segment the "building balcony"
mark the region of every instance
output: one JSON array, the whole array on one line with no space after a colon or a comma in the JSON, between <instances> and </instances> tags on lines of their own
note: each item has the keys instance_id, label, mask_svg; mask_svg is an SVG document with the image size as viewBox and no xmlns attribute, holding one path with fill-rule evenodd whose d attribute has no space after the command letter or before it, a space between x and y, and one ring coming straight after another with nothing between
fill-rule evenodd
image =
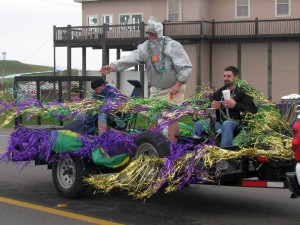
<instances>
[{"instance_id":1,"label":"building balcony","mask_svg":"<svg viewBox=\"0 0 300 225\"><path fill-rule=\"evenodd\" d=\"M299 40L300 34L300 18L295 19L258 20L260 19L237 21L205 21L171 22L164 22L164 35L183 43L189 44L198 42L203 39L214 41L248 41L256 41L268 39L273 40ZM54 46L59 47L67 46L74 47L85 47L102 48L104 45L110 48L120 48L128 50L132 50L140 43L146 40L145 31L146 23L142 22L138 24L102 25L104 26L76 26L58 27L54 26L53 36Z\"/></svg>"}]
</instances>

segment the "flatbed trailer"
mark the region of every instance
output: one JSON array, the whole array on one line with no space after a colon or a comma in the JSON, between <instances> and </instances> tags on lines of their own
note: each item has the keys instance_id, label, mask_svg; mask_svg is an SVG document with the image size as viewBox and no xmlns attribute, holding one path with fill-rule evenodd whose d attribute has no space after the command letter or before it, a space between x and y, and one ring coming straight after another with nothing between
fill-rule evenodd
<instances>
[{"instance_id":1,"label":"flatbed trailer","mask_svg":"<svg viewBox=\"0 0 300 225\"><path fill-rule=\"evenodd\" d=\"M52 170L52 177L57 190L63 196L67 198L76 198L81 197L87 188L86 181L86 177L108 177L122 172L132 162L142 155L163 159L170 155L170 143L164 135L160 133L153 133L143 130L137 131L134 140L135 146L132 146L129 156L129 163L124 166L117 169L107 167L104 165L98 165L92 160L90 156L82 157L72 154L66 157L61 157L61 153L50 150L46 159L37 155L30 158L23 158L22 161L33 160L37 166L47 164L48 168ZM258 156L256 157L245 157L224 161L228 164L226 168L220 168L217 163L212 167L207 169L208 176L213 176L217 175L215 179L203 181L198 183L213 185L222 185L246 187L281 188L287 188L286 178L285 174L294 170L295 164L294 160L270 159ZM90 82L98 77L16 77L15 82L15 93L26 93L31 95L39 101L46 99L52 100L57 99L61 102L70 101L73 93L81 99L87 96L90 89ZM64 124L62 120L55 124L43 124L43 118L38 117L34 124L29 123L20 116L15 119L15 125L18 130L21 125L22 132L26 132L38 130L43 130L50 133L59 131L64 129ZM20 146L14 146L14 150L10 150L10 156L13 161L19 161L20 157L15 157L19 152L26 151L21 143ZM199 140L178 136L179 140L186 141L193 146L200 144ZM34 85L28 85L29 88L36 87L35 91L25 91L26 82L34 82ZM132 127L123 130L124 134L131 134ZM239 151L239 148L228 148L227 151ZM191 180L198 175L194 174L189 179ZM204 167L199 162L196 167ZM140 84L134 88L141 88ZM41 87L44 85L44 92ZM185 182L188 186L189 181ZM157 170L161 170L160 166Z\"/></svg>"}]
</instances>

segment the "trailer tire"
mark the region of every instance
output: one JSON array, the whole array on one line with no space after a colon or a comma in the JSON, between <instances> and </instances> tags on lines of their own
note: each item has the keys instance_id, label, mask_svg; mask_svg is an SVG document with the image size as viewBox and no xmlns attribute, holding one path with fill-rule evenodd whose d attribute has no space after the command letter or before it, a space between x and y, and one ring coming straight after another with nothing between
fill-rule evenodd
<instances>
[{"instance_id":1,"label":"trailer tire","mask_svg":"<svg viewBox=\"0 0 300 225\"><path fill-rule=\"evenodd\" d=\"M136 143L138 147L137 151L134 158L138 158L142 156L148 156L154 158L160 158L171 155L170 154L170 143L168 139L164 136L162 134L144 133L143 133L136 138ZM149 180L151 180L158 175L162 165L154 162L149 164L144 164L145 168L139 172L139 175L140 179Z\"/></svg>"},{"instance_id":2,"label":"trailer tire","mask_svg":"<svg viewBox=\"0 0 300 225\"><path fill-rule=\"evenodd\" d=\"M163 135L159 133L158 134L148 133L143 133L137 137L135 141L138 147L138 149L135 156L137 158L142 155L145 155L150 156L156 158L160 158L171 155L170 154L170 141Z\"/></svg>"},{"instance_id":3,"label":"trailer tire","mask_svg":"<svg viewBox=\"0 0 300 225\"><path fill-rule=\"evenodd\" d=\"M83 172L85 167L84 166L83 160L81 160L76 157L72 157L68 158L64 158L59 160L52 163L52 176L54 184L59 194L63 196L65 198L71 199L75 199L80 198L84 194L88 187L85 183L84 185L83 177L84 179Z\"/></svg>"}]
</instances>

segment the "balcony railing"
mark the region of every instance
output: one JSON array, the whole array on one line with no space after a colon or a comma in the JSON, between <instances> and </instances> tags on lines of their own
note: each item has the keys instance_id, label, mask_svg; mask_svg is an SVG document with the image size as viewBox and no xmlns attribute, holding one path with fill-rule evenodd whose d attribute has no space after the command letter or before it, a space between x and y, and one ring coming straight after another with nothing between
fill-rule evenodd
<instances>
[{"instance_id":1,"label":"balcony railing","mask_svg":"<svg viewBox=\"0 0 300 225\"><path fill-rule=\"evenodd\" d=\"M279 38L300 37L300 18L295 19L257 20L259 19L240 21L205 21L173 22L164 22L164 35L179 40L189 40L210 39L257 38ZM93 46L102 45L103 43L116 45L124 43L137 43L145 40L145 24L142 22L138 24L107 25L99 26L54 27L54 44L61 45L79 45L84 44Z\"/></svg>"}]
</instances>

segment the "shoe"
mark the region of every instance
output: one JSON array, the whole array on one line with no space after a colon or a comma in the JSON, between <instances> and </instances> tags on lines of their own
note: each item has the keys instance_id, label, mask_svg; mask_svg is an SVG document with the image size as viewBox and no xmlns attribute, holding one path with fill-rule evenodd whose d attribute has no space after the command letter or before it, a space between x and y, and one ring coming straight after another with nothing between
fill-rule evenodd
<instances>
[{"instance_id":1,"label":"shoe","mask_svg":"<svg viewBox=\"0 0 300 225\"><path fill-rule=\"evenodd\" d=\"M191 138L196 139L200 139L200 137L196 135L195 135Z\"/></svg>"}]
</instances>

